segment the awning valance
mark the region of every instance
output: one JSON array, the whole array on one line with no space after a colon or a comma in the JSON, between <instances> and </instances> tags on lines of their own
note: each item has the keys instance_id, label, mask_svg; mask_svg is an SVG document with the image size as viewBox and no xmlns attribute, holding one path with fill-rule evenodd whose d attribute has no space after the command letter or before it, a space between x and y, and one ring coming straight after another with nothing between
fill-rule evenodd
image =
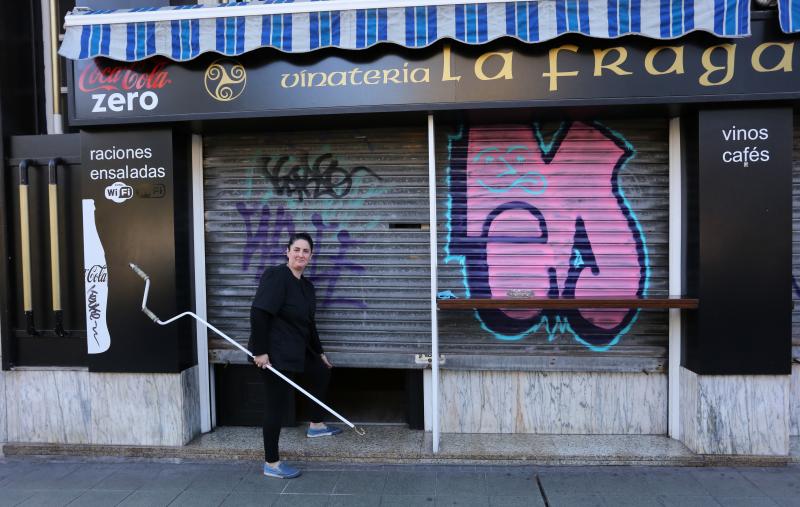
<instances>
[{"instance_id":1,"label":"awning valance","mask_svg":"<svg viewBox=\"0 0 800 507\"><path fill-rule=\"evenodd\" d=\"M786 33L800 33L800 0L778 0L778 6L781 29Z\"/></svg>"},{"instance_id":2,"label":"awning valance","mask_svg":"<svg viewBox=\"0 0 800 507\"><path fill-rule=\"evenodd\" d=\"M75 10L65 18L66 34L59 53L67 58L82 59L104 56L121 61L138 61L157 54L179 61L190 60L207 51L234 56L262 47L270 47L286 52L305 52L328 47L363 49L382 42L389 42L411 48L425 47L445 37L469 44L482 44L501 37L513 37L528 43L545 41L566 33L580 33L590 37L611 38L632 34L661 39L677 38L691 31L705 31L723 37L749 36L750 26L749 0L548 0L513 2L492 0L454 2L450 0L266 0L211 6L198 5L117 10ZM781 19L785 30L800 25L800 15L790 16L800 5L800 0L780 0L784 6Z\"/></svg>"}]
</instances>

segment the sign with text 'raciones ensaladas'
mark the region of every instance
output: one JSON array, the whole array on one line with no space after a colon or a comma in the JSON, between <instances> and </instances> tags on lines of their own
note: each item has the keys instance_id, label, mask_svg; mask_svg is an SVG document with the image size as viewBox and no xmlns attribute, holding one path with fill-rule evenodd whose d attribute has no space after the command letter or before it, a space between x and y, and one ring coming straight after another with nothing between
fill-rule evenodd
<instances>
[{"instance_id":1,"label":"sign with text 'raciones ensaladas'","mask_svg":"<svg viewBox=\"0 0 800 507\"><path fill-rule=\"evenodd\" d=\"M155 285L148 303L151 308L165 315L175 313L176 309L172 134L170 130L154 129L135 131L81 132L82 165L84 169L81 193L83 228L85 301L89 366L91 371L118 372L169 372L177 370L177 327L158 327L141 312L144 282L128 265L133 262L149 273Z\"/></svg>"},{"instance_id":2,"label":"sign with text 'raciones ensaladas'","mask_svg":"<svg viewBox=\"0 0 800 507\"><path fill-rule=\"evenodd\" d=\"M403 110L464 109L497 106L627 105L738 100L790 99L800 97L800 37L781 34L774 20L753 21L753 36L729 41L700 33L670 41L631 37L609 40L572 36L541 44L527 45L509 38L478 46L442 42L427 48L409 50L385 43L363 51L324 50L290 55L265 48L232 58L211 53L181 64L159 57L136 63L123 63L102 59L75 62L72 74L72 122L79 125L180 120Z\"/></svg>"}]
</instances>

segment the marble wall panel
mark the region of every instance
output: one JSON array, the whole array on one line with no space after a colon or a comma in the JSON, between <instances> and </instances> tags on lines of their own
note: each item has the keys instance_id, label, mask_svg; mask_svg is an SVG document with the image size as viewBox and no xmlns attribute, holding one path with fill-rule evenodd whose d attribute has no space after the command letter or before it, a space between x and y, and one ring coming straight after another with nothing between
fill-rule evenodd
<instances>
[{"instance_id":1,"label":"marble wall panel","mask_svg":"<svg viewBox=\"0 0 800 507\"><path fill-rule=\"evenodd\" d=\"M6 403L5 383L6 373L0 369L0 443L7 442L7 418L6 414L8 409ZM0 449L0 456L2 456L2 449Z\"/></svg>"},{"instance_id":2,"label":"marble wall panel","mask_svg":"<svg viewBox=\"0 0 800 507\"><path fill-rule=\"evenodd\" d=\"M0 415L0 442L77 443L123 445L183 445L199 434L200 422L197 366L178 374L142 374L90 373L85 370L44 369L28 368L0 373L0 405L3 409Z\"/></svg>"},{"instance_id":3,"label":"marble wall panel","mask_svg":"<svg viewBox=\"0 0 800 507\"><path fill-rule=\"evenodd\" d=\"M702 376L681 368L681 418L684 442L692 451L701 454L754 455L788 455L789 447L790 399L791 379L790 375L772 376Z\"/></svg>"},{"instance_id":4,"label":"marble wall panel","mask_svg":"<svg viewBox=\"0 0 800 507\"><path fill-rule=\"evenodd\" d=\"M91 426L93 443L104 444L160 445L175 446L183 444L184 430L184 423L181 375L172 374L146 374L93 373L90 380L90 389L92 401Z\"/></svg>"},{"instance_id":5,"label":"marble wall panel","mask_svg":"<svg viewBox=\"0 0 800 507\"><path fill-rule=\"evenodd\" d=\"M91 413L89 399L89 373L84 370L27 369L4 372L5 384L7 431L7 440L12 442L65 443L72 444L91 443L90 430Z\"/></svg>"},{"instance_id":6,"label":"marble wall panel","mask_svg":"<svg viewBox=\"0 0 800 507\"><path fill-rule=\"evenodd\" d=\"M679 376L679 401L680 399L679 411L680 439L688 448L693 450L698 448L698 435L696 421L698 382L697 375L681 366Z\"/></svg>"},{"instance_id":7,"label":"marble wall panel","mask_svg":"<svg viewBox=\"0 0 800 507\"><path fill-rule=\"evenodd\" d=\"M185 370L181 374L183 425L182 444L187 443L200 433L200 421L201 417L200 412L199 371L198 365Z\"/></svg>"},{"instance_id":8,"label":"marble wall panel","mask_svg":"<svg viewBox=\"0 0 800 507\"><path fill-rule=\"evenodd\" d=\"M792 364L792 371L790 393L790 436L800 436L800 365L796 364Z\"/></svg>"},{"instance_id":9,"label":"marble wall panel","mask_svg":"<svg viewBox=\"0 0 800 507\"><path fill-rule=\"evenodd\" d=\"M565 434L665 434L667 430L667 377L663 374L602 373L578 372L514 372L454 371L442 370L440 417L443 432Z\"/></svg>"}]
</instances>

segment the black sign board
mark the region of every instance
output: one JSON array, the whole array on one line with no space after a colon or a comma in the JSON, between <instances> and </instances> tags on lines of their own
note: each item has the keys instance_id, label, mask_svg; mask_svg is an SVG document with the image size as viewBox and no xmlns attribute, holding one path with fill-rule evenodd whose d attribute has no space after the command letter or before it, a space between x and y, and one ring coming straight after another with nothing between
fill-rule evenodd
<instances>
[{"instance_id":1,"label":"black sign board","mask_svg":"<svg viewBox=\"0 0 800 507\"><path fill-rule=\"evenodd\" d=\"M81 132L81 148L84 173L82 189L83 232L87 337L90 370L108 372L179 372L179 328L175 326L162 327L153 323L141 311L145 282L128 267L131 261L151 275L153 287L147 305L161 316L172 316L177 312L174 204L173 194L174 176L172 135L170 130L153 129L137 131Z\"/></svg>"},{"instance_id":2,"label":"black sign board","mask_svg":"<svg viewBox=\"0 0 800 507\"><path fill-rule=\"evenodd\" d=\"M265 48L234 58L209 53L185 64L158 57L133 64L100 59L75 62L72 74L70 121L78 125L117 123L407 110L463 109L487 107L580 106L681 103L735 100L789 99L800 97L800 51L795 46L800 38L780 33L774 19L754 20L752 37L724 40L700 33L669 41L632 37L610 40L571 36L536 45L524 44L509 38L478 46L442 42L427 48L410 50L386 43L362 52L330 49L301 54L287 54Z\"/></svg>"},{"instance_id":3,"label":"black sign board","mask_svg":"<svg viewBox=\"0 0 800 507\"><path fill-rule=\"evenodd\" d=\"M700 306L690 323L685 345L684 365L699 374L791 374L792 188L792 110L788 108L770 109L738 109L700 112L696 138L697 160L696 189L688 194L695 196L698 221L695 238L691 238L690 263L697 265L696 278L689 285L700 299Z\"/></svg>"}]
</instances>

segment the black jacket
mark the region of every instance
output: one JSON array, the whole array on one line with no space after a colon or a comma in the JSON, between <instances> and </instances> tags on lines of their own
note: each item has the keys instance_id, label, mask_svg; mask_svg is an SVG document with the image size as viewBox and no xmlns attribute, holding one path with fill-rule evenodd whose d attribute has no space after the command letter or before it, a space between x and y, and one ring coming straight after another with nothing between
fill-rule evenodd
<instances>
[{"instance_id":1,"label":"black jacket","mask_svg":"<svg viewBox=\"0 0 800 507\"><path fill-rule=\"evenodd\" d=\"M304 366L306 348L317 354L323 353L315 321L316 303L314 285L304 277L297 279L286 264L283 264L266 269L262 275L251 309L251 332L248 348L254 355L269 354L270 362L277 370L302 371Z\"/></svg>"}]
</instances>

